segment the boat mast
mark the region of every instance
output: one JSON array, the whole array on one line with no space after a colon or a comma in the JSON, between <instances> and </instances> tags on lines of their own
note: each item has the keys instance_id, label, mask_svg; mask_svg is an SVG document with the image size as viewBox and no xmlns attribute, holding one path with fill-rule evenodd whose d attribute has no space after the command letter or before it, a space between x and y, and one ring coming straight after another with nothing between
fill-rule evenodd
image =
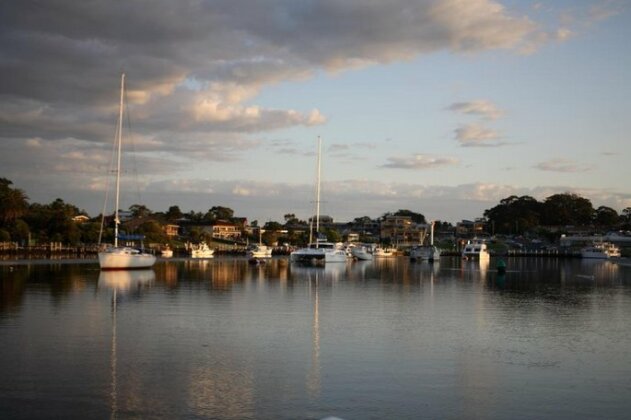
<instances>
[{"instance_id":1,"label":"boat mast","mask_svg":"<svg viewBox=\"0 0 631 420\"><path fill-rule=\"evenodd\" d=\"M430 245L433 246L434 244L434 221L431 221L430 224L431 225L430 230Z\"/></svg>"},{"instance_id":2,"label":"boat mast","mask_svg":"<svg viewBox=\"0 0 631 420\"><path fill-rule=\"evenodd\" d=\"M319 237L319 227L320 205L320 190L321 168L321 138L322 137L318 136L318 142L317 165L316 190L316 247L318 247Z\"/></svg>"},{"instance_id":3,"label":"boat mast","mask_svg":"<svg viewBox=\"0 0 631 420\"><path fill-rule=\"evenodd\" d=\"M118 235L119 237L118 228L120 223L119 214L119 202L120 180L121 159L122 141L123 108L124 88L125 75L124 72L121 76L121 88L119 110L119 118L116 136L117 148L117 159L116 182L115 209L115 221L114 242L114 246L118 248Z\"/></svg>"}]
</instances>

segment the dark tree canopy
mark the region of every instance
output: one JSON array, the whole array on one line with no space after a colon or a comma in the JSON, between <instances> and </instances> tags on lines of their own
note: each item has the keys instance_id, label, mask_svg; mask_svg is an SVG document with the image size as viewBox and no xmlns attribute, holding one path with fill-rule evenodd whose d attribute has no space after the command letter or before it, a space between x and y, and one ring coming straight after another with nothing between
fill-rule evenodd
<instances>
[{"instance_id":1,"label":"dark tree canopy","mask_svg":"<svg viewBox=\"0 0 631 420\"><path fill-rule=\"evenodd\" d=\"M491 224L493 233L522 233L540 224L542 204L532 197L528 196L517 196L513 195L499 201L498 205L484 212L484 215Z\"/></svg>"},{"instance_id":2,"label":"dark tree canopy","mask_svg":"<svg viewBox=\"0 0 631 420\"><path fill-rule=\"evenodd\" d=\"M0 178L0 225L12 225L14 221L25 215L28 210L28 197L22 190L11 187L12 183L13 182L5 178Z\"/></svg>"},{"instance_id":3,"label":"dark tree canopy","mask_svg":"<svg viewBox=\"0 0 631 420\"><path fill-rule=\"evenodd\" d=\"M556 194L546 198L543 204L543 224L548 225L564 226L573 225L579 226L582 225L588 225L592 222L594 211L590 200L571 193L564 193L562 194Z\"/></svg>"},{"instance_id":4,"label":"dark tree canopy","mask_svg":"<svg viewBox=\"0 0 631 420\"><path fill-rule=\"evenodd\" d=\"M234 211L228 207L218 206L214 206L208 210L208 211L204 216L204 220L212 222L219 220L232 220L234 216Z\"/></svg>"},{"instance_id":5,"label":"dark tree canopy","mask_svg":"<svg viewBox=\"0 0 631 420\"><path fill-rule=\"evenodd\" d=\"M613 209L609 207L605 206L599 206L595 211L595 223L600 226L605 227L611 227L616 225L620 221L620 217L617 212Z\"/></svg>"},{"instance_id":6,"label":"dark tree canopy","mask_svg":"<svg viewBox=\"0 0 631 420\"><path fill-rule=\"evenodd\" d=\"M424 215L420 213L416 213L406 209L401 209L399 210L392 215L397 216L409 216L413 222L421 224L425 224L426 220Z\"/></svg>"}]
</instances>

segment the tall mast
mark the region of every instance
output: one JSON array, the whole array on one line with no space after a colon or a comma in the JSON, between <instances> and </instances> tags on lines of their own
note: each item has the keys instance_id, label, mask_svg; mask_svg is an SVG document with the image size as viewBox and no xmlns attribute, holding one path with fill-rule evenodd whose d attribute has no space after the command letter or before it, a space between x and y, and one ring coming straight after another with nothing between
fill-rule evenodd
<instances>
[{"instance_id":1,"label":"tall mast","mask_svg":"<svg viewBox=\"0 0 631 420\"><path fill-rule=\"evenodd\" d=\"M321 146L322 142L320 136L318 136L318 142L317 165L316 190L316 247L319 239L319 228L320 206L320 191L321 169Z\"/></svg>"},{"instance_id":2,"label":"tall mast","mask_svg":"<svg viewBox=\"0 0 631 420\"><path fill-rule=\"evenodd\" d=\"M124 72L121 76L121 88L119 110L119 117L117 131L117 136L116 140L117 144L117 159L116 182L115 209L115 229L114 246L118 247L118 228L120 223L119 214L119 201L120 183L121 161L122 139L123 110L125 73Z\"/></svg>"}]
</instances>

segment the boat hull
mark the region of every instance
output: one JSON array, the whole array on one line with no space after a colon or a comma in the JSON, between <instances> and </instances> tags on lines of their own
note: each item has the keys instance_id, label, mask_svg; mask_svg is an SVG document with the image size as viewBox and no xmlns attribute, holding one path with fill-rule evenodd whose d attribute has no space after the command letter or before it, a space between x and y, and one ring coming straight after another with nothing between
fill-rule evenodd
<instances>
[{"instance_id":1,"label":"boat hull","mask_svg":"<svg viewBox=\"0 0 631 420\"><path fill-rule=\"evenodd\" d=\"M373 255L365 249L359 248L353 248L351 251L351 255L358 260L364 261L368 261L373 259Z\"/></svg>"},{"instance_id":2,"label":"boat hull","mask_svg":"<svg viewBox=\"0 0 631 420\"><path fill-rule=\"evenodd\" d=\"M311 264L334 263L346 262L347 259L346 254L343 250L319 249L306 248L295 251L290 254L290 261L298 263Z\"/></svg>"},{"instance_id":3,"label":"boat hull","mask_svg":"<svg viewBox=\"0 0 631 420\"><path fill-rule=\"evenodd\" d=\"M99 265L102 270L116 270L149 268L153 266L156 261L155 255L124 249L120 250L106 251L98 253Z\"/></svg>"},{"instance_id":4,"label":"boat hull","mask_svg":"<svg viewBox=\"0 0 631 420\"><path fill-rule=\"evenodd\" d=\"M258 247L251 249L246 252L246 256L249 258L255 258L259 259L264 258L271 258L272 256L272 248L265 246L258 246Z\"/></svg>"},{"instance_id":5,"label":"boat hull","mask_svg":"<svg viewBox=\"0 0 631 420\"><path fill-rule=\"evenodd\" d=\"M440 259L440 251L438 248L430 246L426 246L422 247L416 248L410 251L410 260L427 261L434 261Z\"/></svg>"}]
</instances>

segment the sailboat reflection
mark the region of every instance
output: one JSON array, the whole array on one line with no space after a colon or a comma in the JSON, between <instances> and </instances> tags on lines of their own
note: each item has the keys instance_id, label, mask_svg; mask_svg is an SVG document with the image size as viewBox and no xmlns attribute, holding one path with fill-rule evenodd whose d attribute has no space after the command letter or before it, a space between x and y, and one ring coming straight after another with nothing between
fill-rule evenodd
<instances>
[{"instance_id":1,"label":"sailboat reflection","mask_svg":"<svg viewBox=\"0 0 631 420\"><path fill-rule=\"evenodd\" d=\"M148 270L129 270L107 271L101 271L99 275L98 285L111 289L115 292L128 292L137 289L142 286L152 283L155 279L155 272L150 269Z\"/></svg>"},{"instance_id":2,"label":"sailboat reflection","mask_svg":"<svg viewBox=\"0 0 631 420\"><path fill-rule=\"evenodd\" d=\"M153 270L138 270L122 271L101 271L99 275L98 285L112 290L112 304L111 308L112 320L111 359L110 363L111 379L110 399L111 419L118 418L118 401L117 370L117 308L120 297L130 292L139 291L142 286L152 283L155 279L155 274Z\"/></svg>"},{"instance_id":3,"label":"sailboat reflection","mask_svg":"<svg viewBox=\"0 0 631 420\"><path fill-rule=\"evenodd\" d=\"M320 335L319 312L319 272L315 271L315 279L309 278L310 285L310 289L313 293L314 304L312 327L312 348L311 365L307 377L307 384L306 384L308 392L312 398L317 398L320 393Z\"/></svg>"}]
</instances>

